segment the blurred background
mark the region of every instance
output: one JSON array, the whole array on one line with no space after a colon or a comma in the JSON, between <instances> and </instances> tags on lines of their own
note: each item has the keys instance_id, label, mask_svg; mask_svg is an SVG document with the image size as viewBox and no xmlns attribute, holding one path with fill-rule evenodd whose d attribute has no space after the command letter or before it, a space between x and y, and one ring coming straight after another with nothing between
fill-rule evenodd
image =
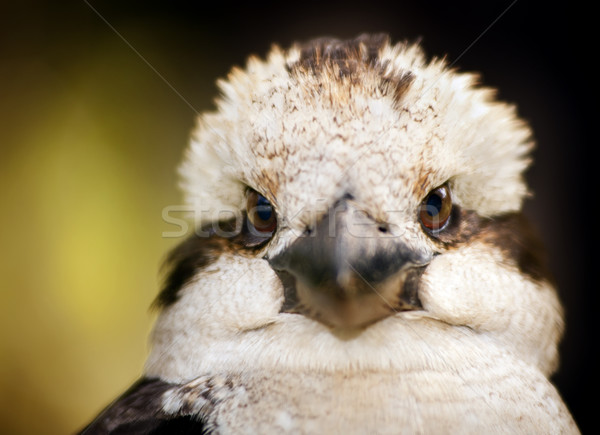
<instances>
[{"instance_id":1,"label":"blurred background","mask_svg":"<svg viewBox=\"0 0 600 435\"><path fill-rule=\"evenodd\" d=\"M309 2L249 3L245 6L208 7L188 1L4 1L0 3L0 379L0 434L62 434L75 432L140 375L148 348L146 339L155 315L149 307L160 286L159 268L164 255L179 240L162 237L162 232L174 230L160 217L163 207L182 203L175 173L197 113L213 108L216 78L225 76L232 65L243 65L250 52L264 56L273 42L284 45L318 36L352 37L363 32L388 32L394 40L421 41L428 55L444 55L460 69L480 71L484 84L499 88L499 98L518 104L520 114L532 124L538 144L534 164L527 174L535 196L525 207L548 248L548 258L568 313L561 368L554 380L583 431L591 426L592 387L598 362L591 349L598 343L594 322L598 284L592 282L596 203L591 176L591 122L597 111L597 88L585 56L576 52L590 43L584 9L538 1L444 2Z\"/></svg>"}]
</instances>

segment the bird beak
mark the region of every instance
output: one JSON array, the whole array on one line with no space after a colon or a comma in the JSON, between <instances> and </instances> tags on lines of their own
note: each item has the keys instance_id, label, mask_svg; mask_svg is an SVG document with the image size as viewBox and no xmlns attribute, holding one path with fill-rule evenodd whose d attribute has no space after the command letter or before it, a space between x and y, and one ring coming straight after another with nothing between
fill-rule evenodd
<instances>
[{"instance_id":1,"label":"bird beak","mask_svg":"<svg viewBox=\"0 0 600 435\"><path fill-rule=\"evenodd\" d=\"M283 252L268 260L279 275L284 285L286 299L282 311L301 313L332 326L346 327L365 326L400 311L420 309L421 305L418 296L418 278L430 259L428 255L408 248L400 236L392 234L383 226L358 209L352 199L341 199L333 210L322 218L309 232L298 239Z\"/></svg>"}]
</instances>

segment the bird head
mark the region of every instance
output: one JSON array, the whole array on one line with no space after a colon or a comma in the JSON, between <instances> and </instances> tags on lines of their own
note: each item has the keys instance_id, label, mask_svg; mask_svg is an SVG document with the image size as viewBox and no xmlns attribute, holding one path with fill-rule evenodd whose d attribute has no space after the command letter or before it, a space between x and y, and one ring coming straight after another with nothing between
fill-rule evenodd
<instances>
[{"instance_id":1,"label":"bird head","mask_svg":"<svg viewBox=\"0 0 600 435\"><path fill-rule=\"evenodd\" d=\"M427 60L419 46L406 43L392 44L385 35L364 35L352 40L318 39L283 50L274 46L265 61L252 56L244 69L234 68L226 79L218 81L221 92L215 111L200 116L180 171L187 204L193 208L197 231L171 253L171 272L157 301L162 309L153 337L153 349L147 365L148 372L174 379L188 379L207 369L241 358L250 364L268 357L281 363L320 364L300 356L309 347L322 349L324 365L361 364L394 359L389 349L395 344L416 354L419 346L426 351L445 337L472 337L473 342L491 341L549 373L557 366L556 346L562 331L562 314L557 296L539 260L538 245L520 211L528 190L522 174L530 162L531 132L512 106L495 100L493 90L479 86L477 75L451 70L443 59ZM361 343L360 353L348 350Z\"/></svg>"}]
</instances>

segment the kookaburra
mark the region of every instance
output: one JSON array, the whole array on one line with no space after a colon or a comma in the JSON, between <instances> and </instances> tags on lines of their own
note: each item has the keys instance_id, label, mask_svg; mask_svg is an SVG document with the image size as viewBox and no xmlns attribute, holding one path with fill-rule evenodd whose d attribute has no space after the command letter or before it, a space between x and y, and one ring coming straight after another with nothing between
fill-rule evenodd
<instances>
[{"instance_id":1,"label":"kookaburra","mask_svg":"<svg viewBox=\"0 0 600 435\"><path fill-rule=\"evenodd\" d=\"M406 43L392 44L386 35L363 35L351 40L323 38L281 49L274 46L265 61L251 56L245 69L235 68L219 85L222 92L214 112L201 115L180 170L188 207L193 209L197 229L169 256L170 271L156 303L161 310L151 337L151 350L141 379L94 420L83 433L288 433L301 434L578 433L578 428L549 378L558 365L557 346L563 331L562 307L540 258L539 245L521 212L522 203L529 193L522 174L530 162L531 132L512 106L494 100L494 91L479 86L477 75L451 70L443 59L427 60L419 46Z\"/></svg>"}]
</instances>

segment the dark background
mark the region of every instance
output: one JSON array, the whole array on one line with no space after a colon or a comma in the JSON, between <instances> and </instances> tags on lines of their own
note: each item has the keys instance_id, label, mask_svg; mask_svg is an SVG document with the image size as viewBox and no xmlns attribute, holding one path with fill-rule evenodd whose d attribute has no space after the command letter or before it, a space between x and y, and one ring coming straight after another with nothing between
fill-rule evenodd
<instances>
[{"instance_id":1,"label":"dark background","mask_svg":"<svg viewBox=\"0 0 600 435\"><path fill-rule=\"evenodd\" d=\"M28 140L39 126L52 133L54 120L67 108L84 107L89 128L75 124L77 146L85 150L86 136L92 129L122 165L108 174L136 186L140 195L125 198L155 222L160 219L160 207L144 205L178 203L175 168L181 156L196 113L211 108L216 91L215 78L225 76L232 65L243 65L249 53L265 55L273 42L283 46L318 36L353 37L362 32L388 32L394 40L420 41L428 55L445 56L460 69L481 72L483 84L497 88L500 99L517 104L520 115L532 125L537 143L535 162L527 174L534 196L524 208L538 229L548 250L548 259L566 309L567 327L562 347L562 366L553 379L583 432L592 428L591 406L597 404L595 371L599 362L591 350L598 342L594 316L599 285L592 283L595 254L597 211L596 185L591 181L593 154L592 117L597 117L597 81L590 59L597 55L588 18L594 14L580 5L537 1L445 2L391 2L373 1L256 3L207 7L192 1L128 2L89 0L103 19L85 2L20 1L0 5L0 169L15 176L2 177L5 212L22 195L43 185L22 161L38 152L52 154L56 141ZM85 403L69 416L69 408L56 405L64 399L58 391L55 399L33 400L37 389L53 387L32 381L25 392L20 386L23 371L4 369L3 426L16 433L40 426L27 417L37 407L49 406L56 411L41 413L58 432L73 431L125 386L123 379L134 379L144 352L140 351L134 367L98 398L95 387L106 382L106 375L80 388L73 380L73 400ZM40 289L33 285L23 300L19 288L7 284L7 300L24 311ZM8 354L18 358L20 348L14 344L19 328L4 325L7 344L2 361L9 361ZM88 350L77 341L58 333L52 338L79 357ZM14 261L20 276L34 270L29 249ZM92 361L69 367L83 379L98 370ZM135 293L143 306L148 304L157 289L151 286L142 293ZM120 352L107 341L101 351L108 362L112 352ZM27 358L44 359L44 354L36 354L34 341ZM139 237L160 237L159 230L151 229ZM145 341L145 329L128 340ZM73 179L68 184L89 182L84 173L81 180ZM48 370L43 361L30 370ZM166 246L157 244L151 248L161 253ZM56 363L52 370L59 372L66 366ZM53 191L37 199L46 201ZM93 172L95 162L86 160ZM126 310L135 310L137 301Z\"/></svg>"}]
</instances>

